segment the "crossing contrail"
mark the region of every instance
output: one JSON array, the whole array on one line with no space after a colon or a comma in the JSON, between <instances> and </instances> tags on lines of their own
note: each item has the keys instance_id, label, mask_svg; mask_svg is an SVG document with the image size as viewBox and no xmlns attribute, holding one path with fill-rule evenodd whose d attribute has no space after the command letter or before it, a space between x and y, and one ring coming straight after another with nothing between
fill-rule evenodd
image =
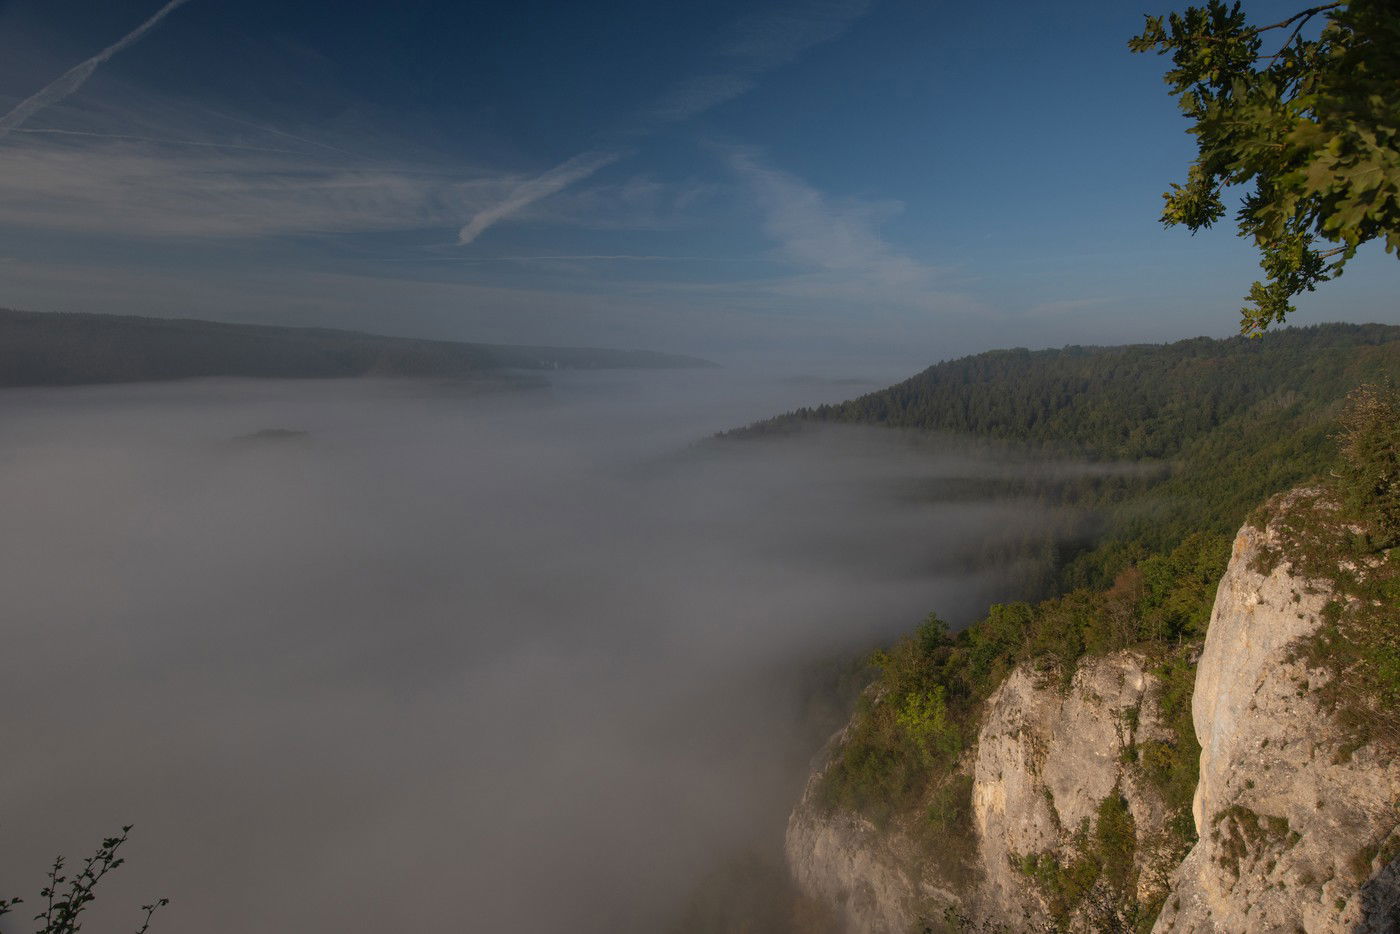
<instances>
[{"instance_id":1,"label":"crossing contrail","mask_svg":"<svg viewBox=\"0 0 1400 934\"><path fill-rule=\"evenodd\" d=\"M169 14L189 0L170 0L164 6L134 30L96 55L75 66L51 83L19 104L0 118L0 139L2 139L36 113L66 98L81 88L100 65L139 40Z\"/></svg>"}]
</instances>

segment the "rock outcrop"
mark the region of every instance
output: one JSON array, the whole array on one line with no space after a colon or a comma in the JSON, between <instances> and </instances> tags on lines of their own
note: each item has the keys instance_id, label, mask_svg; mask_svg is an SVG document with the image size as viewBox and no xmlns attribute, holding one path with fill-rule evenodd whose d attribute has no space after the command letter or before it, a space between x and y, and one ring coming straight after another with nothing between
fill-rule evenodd
<instances>
[{"instance_id":1,"label":"rock outcrop","mask_svg":"<svg viewBox=\"0 0 1400 934\"><path fill-rule=\"evenodd\" d=\"M1084 859L1109 804L1120 808L1119 824L1131 828L1131 878L1140 904L1163 904L1153 930L1159 934L1237 934L1244 931L1324 934L1400 932L1400 765L1373 746L1350 741L1315 694L1330 675L1309 665L1301 644L1321 626L1331 595L1325 584L1296 577L1286 559L1266 568L1265 555L1280 550L1277 529L1243 528L1218 591L1192 694L1192 719L1202 750L1193 814L1198 839L1183 860L1181 835L1170 833L1171 810L1133 762L1139 747L1171 739L1152 665L1139 653L1123 652L1082 661L1068 684L1022 667L1014 670L984 705L976 743L959 768L970 779L974 852L971 875L952 875L909 830L918 814L879 827L859 815L822 806L823 766L815 771L789 822L786 853L795 882L806 895L837 910L852 933L940 929L944 910L1012 930L1034 929L1051 919L1076 931L1108 930L1081 906L1059 904L1044 883ZM839 735L826 755L828 764L843 744Z\"/></svg>"},{"instance_id":2,"label":"rock outcrop","mask_svg":"<svg viewBox=\"0 0 1400 934\"><path fill-rule=\"evenodd\" d=\"M1134 860L1148 899L1165 884L1161 865L1168 811L1159 795L1130 766L1137 744L1171 738L1159 708L1160 685L1138 654L1122 652L1081 663L1067 692L1019 667L989 699L976 746L972 799L983 880L975 896L979 916L1010 922L1015 919L1043 919L1047 900L1022 869L1028 859L1051 860L1064 867L1083 855L1086 837L1096 826L1103 803L1115 797L1125 805L1134 829Z\"/></svg>"},{"instance_id":3,"label":"rock outcrop","mask_svg":"<svg viewBox=\"0 0 1400 934\"><path fill-rule=\"evenodd\" d=\"M1047 903L1020 867L1025 857L1071 862L1086 830L1094 826L1103 801L1114 795L1124 801L1136 829L1140 875L1165 883L1160 864L1167 808L1153 789L1146 787L1129 766L1132 748L1167 734L1157 703L1159 684L1137 653L1121 652L1081 664L1068 688L1026 668L1017 669L988 700L974 753L962 767L972 778L973 824L977 842L976 873L955 875L897 820L882 829L860 815L822 807L820 791L824 771L815 772L789 822L786 845L790 869L800 890L809 897L839 909L849 931L906 932L928 924L938 929L949 906L971 916L1015 924L1046 919Z\"/></svg>"},{"instance_id":4,"label":"rock outcrop","mask_svg":"<svg viewBox=\"0 0 1400 934\"><path fill-rule=\"evenodd\" d=\"M1285 559L1269 570L1261 566L1265 552L1279 549L1278 528L1244 527L1235 541L1233 558L1219 588L1193 694L1193 718L1202 753L1193 811L1199 840L1177 872L1171 894L1154 930L1163 934L1249 931L1321 934L1400 931L1400 766L1369 744L1354 748L1314 697L1327 672L1310 667L1297 646L1318 629L1331 596L1325 583L1295 577Z\"/></svg>"},{"instance_id":5,"label":"rock outcrop","mask_svg":"<svg viewBox=\"0 0 1400 934\"><path fill-rule=\"evenodd\" d=\"M879 931L902 932L915 929L919 919L936 909L938 902L957 897L940 885L937 873L929 873L917 842L897 826L880 828L863 816L844 809L828 809L823 805L821 790L832 756L838 753L845 740L845 730L834 738L818 758L820 764L809 778L801 800L789 818L785 844L788 866L797 887L804 896L832 909L847 931Z\"/></svg>"}]
</instances>

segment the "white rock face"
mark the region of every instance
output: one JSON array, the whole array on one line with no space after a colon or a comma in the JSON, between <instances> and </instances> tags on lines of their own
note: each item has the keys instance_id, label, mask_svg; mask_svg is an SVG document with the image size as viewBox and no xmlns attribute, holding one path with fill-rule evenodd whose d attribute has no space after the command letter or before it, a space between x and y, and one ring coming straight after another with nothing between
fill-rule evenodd
<instances>
[{"instance_id":1,"label":"white rock face","mask_svg":"<svg viewBox=\"0 0 1400 934\"><path fill-rule=\"evenodd\" d=\"M1072 859L1071 839L1080 826L1093 826L1101 802L1117 790L1128 803L1140 839L1147 840L1160 833L1168 813L1155 792L1138 784L1122 755L1134 743L1171 737L1162 724L1157 701L1158 681L1145 671L1141 657L1123 652L1085 661L1076 672L1070 689L1064 693L1021 667L990 697L977 745L974 770L973 803L984 881L979 894L980 912L1005 924L1043 915L1042 905L1025 875L1012 866L1013 860L1025 855L1049 852ZM1143 848L1142 859L1151 859L1151 848Z\"/></svg>"},{"instance_id":2,"label":"white rock face","mask_svg":"<svg viewBox=\"0 0 1400 934\"><path fill-rule=\"evenodd\" d=\"M1177 872L1172 893L1154 929L1159 934L1222 932L1304 932L1312 934L1400 931L1400 866L1379 867L1369 858L1400 832L1400 764L1381 759L1371 746L1346 754L1328 715L1315 704L1310 693L1324 676L1294 657L1293 643L1317 630L1329 594L1292 575L1285 561L1265 576L1250 567L1263 548L1278 544L1276 533L1246 526L1236 539L1232 559L1218 591L1193 693L1193 721L1202 748L1200 777L1193 808L1199 840Z\"/></svg>"},{"instance_id":3,"label":"white rock face","mask_svg":"<svg viewBox=\"0 0 1400 934\"><path fill-rule=\"evenodd\" d=\"M1031 882L1011 864L1022 855L1048 852L1072 860L1074 831L1087 820L1092 826L1099 804L1117 789L1127 802L1137 831L1141 900L1171 885L1154 934L1400 934L1400 766L1368 745L1352 751L1312 695L1326 676L1294 657L1297 641L1315 632L1330 595L1291 574L1286 562L1265 575L1252 568L1262 549L1280 546L1276 533L1246 526L1237 537L1231 561L1218 591L1193 693L1193 724L1201 746L1200 777L1193 808L1199 840L1168 880L1162 877L1166 809L1153 790L1140 785L1121 754L1128 744L1172 738L1158 706L1157 682L1140 657L1128 651L1082 662L1067 692L1023 668L1015 670L987 702L977 743L969 760L979 879L955 887L898 828L881 830L855 814L824 811L819 802L821 771L814 774L788 825L787 856L793 875L804 894L839 911L849 932L907 932L938 921L946 904L1009 930L1029 929L1045 915Z\"/></svg>"},{"instance_id":4,"label":"white rock face","mask_svg":"<svg viewBox=\"0 0 1400 934\"><path fill-rule=\"evenodd\" d=\"M1128 802L1141 837L1159 833L1167 813L1153 792L1138 787L1124 767L1122 752L1128 744L1162 736L1153 677L1145 672L1141 658L1131 653L1119 653L1082 664L1068 691L1020 668L990 697L970 768L981 881L963 889L944 876L898 826L883 830L849 811L825 812L818 797L822 772L815 773L789 822L786 843L789 865L799 889L810 898L837 908L850 932L905 932L940 920L945 906L956 906L975 916L1014 924L1043 915L1043 907L1025 877L1012 867L1010 857L1050 851L1065 855L1075 830L1086 820L1092 825L1100 802L1118 787Z\"/></svg>"}]
</instances>

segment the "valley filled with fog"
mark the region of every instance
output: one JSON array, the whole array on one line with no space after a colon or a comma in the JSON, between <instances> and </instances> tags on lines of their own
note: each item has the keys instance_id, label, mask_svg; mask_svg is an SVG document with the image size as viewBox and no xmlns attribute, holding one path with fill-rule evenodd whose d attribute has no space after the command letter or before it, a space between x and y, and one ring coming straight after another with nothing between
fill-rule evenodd
<instances>
[{"instance_id":1,"label":"valley filled with fog","mask_svg":"<svg viewBox=\"0 0 1400 934\"><path fill-rule=\"evenodd\" d=\"M93 928L126 923L139 902L170 895L161 930L209 932L387 930L656 931L672 923L708 873L745 854L772 857L810 759L835 721L836 684L861 654L913 628L931 609L960 625L1003 596L1020 569L977 560L1036 525L1027 503L908 497L921 482L988 477L1005 468L966 451L913 449L892 432L837 432L755 441L707 441L712 434L802 404L836 400L873 387L707 370L577 374L487 385L399 381L225 381L6 392L0 414L1 590L8 624L0 662L0 700L13 713L2 726L0 878L29 893L57 852L79 858L123 823L135 824L128 862L94 908Z\"/></svg>"}]
</instances>

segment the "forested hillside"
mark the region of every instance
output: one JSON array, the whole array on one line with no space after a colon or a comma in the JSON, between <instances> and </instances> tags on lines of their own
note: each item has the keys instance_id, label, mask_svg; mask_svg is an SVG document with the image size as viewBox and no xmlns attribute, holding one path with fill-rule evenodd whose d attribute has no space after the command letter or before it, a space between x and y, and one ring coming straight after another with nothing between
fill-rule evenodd
<instances>
[{"instance_id":1,"label":"forested hillside","mask_svg":"<svg viewBox=\"0 0 1400 934\"><path fill-rule=\"evenodd\" d=\"M1343 394L1362 377L1394 370L1400 329L1394 326L1333 324L1273 331L1258 338L1192 339L1169 344L1108 347L1073 346L1047 350L998 350L940 363L896 385L840 404L806 408L744 429L742 434L782 430L805 421L856 423L959 433L1026 442L1096 458L1132 459L1174 457L1195 439L1241 414L1298 406Z\"/></svg>"},{"instance_id":2,"label":"forested hillside","mask_svg":"<svg viewBox=\"0 0 1400 934\"><path fill-rule=\"evenodd\" d=\"M642 351L498 345L394 338L349 331L232 324L194 320L84 314L50 314L0 309L0 386L67 385L168 380L215 376L281 378L410 377L455 378L501 369L591 369L700 367L714 365L695 358Z\"/></svg>"},{"instance_id":3,"label":"forested hillside","mask_svg":"<svg viewBox=\"0 0 1400 934\"><path fill-rule=\"evenodd\" d=\"M1337 471L1339 419L1355 387L1400 379L1400 327L1328 325L1272 332L1256 339L1190 340L1168 345L994 352L941 363L896 386L838 405L804 409L729 434L755 439L834 422L975 437L998 443L1008 458L1088 459L1102 466L1050 484L1030 481L1014 492L1091 510L1102 517L1094 535L1060 546L1045 599L992 606L984 618L954 635L934 614L914 635L873 658L880 687L866 695L822 784L827 807L855 810L883 825L893 819L929 843L928 859L942 862L952 878L973 858L966 754L975 740L984 703L1018 665L1068 682L1084 659L1129 648L1148 660L1163 689L1158 704L1172 735L1136 750L1133 768L1171 809L1169 850L1178 859L1195 839L1190 809L1199 753L1190 717L1194 662L1236 529L1271 495ZM1071 912L1108 864L1092 853L1074 867L1026 865L1027 881ZM1398 689L1395 647L1366 635L1346 657L1368 659L1357 671L1374 671L1372 703ZM1149 923L1160 905L1125 905L1136 923ZM1370 433L1394 450L1398 427L1383 423Z\"/></svg>"},{"instance_id":4,"label":"forested hillside","mask_svg":"<svg viewBox=\"0 0 1400 934\"><path fill-rule=\"evenodd\" d=\"M1008 452L1132 464L1134 470L1106 471L1039 491L1041 495L1100 510L1104 526L1093 540L1061 545L1059 577L1062 588L1107 586L1124 566L1172 548L1193 534L1230 535L1252 508L1269 496L1321 471L1332 452L1328 437L1342 399L1357 384L1400 378L1400 327L1333 324L1273 331L1257 338L1194 339L1163 345L994 351L940 363L899 384L840 404L801 409L730 433L731 437L760 437L822 423L861 424L974 437L1006 444Z\"/></svg>"}]
</instances>

